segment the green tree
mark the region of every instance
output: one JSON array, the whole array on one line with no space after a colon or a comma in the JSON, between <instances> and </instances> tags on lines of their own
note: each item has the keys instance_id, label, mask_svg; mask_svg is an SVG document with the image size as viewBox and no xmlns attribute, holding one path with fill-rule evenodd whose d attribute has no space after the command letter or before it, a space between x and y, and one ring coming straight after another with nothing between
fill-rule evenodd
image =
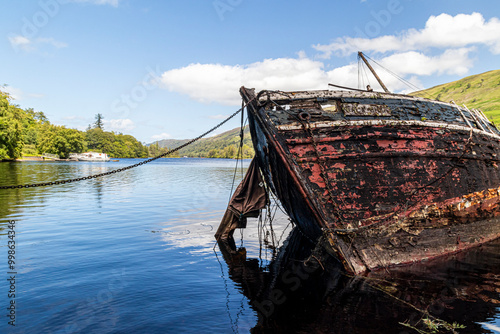
<instances>
[{"instance_id":1,"label":"green tree","mask_svg":"<svg viewBox=\"0 0 500 334\"><path fill-rule=\"evenodd\" d=\"M10 103L11 97L6 93L0 91L0 159L13 158L17 158L21 156L22 150L24 144L23 127L23 121L24 111L16 106Z\"/></svg>"},{"instance_id":2,"label":"green tree","mask_svg":"<svg viewBox=\"0 0 500 334\"><path fill-rule=\"evenodd\" d=\"M254 154L255 156L255 150L254 152L253 145L250 143L251 146L244 144L242 148L243 154L243 158L246 159L253 158Z\"/></svg>"},{"instance_id":3,"label":"green tree","mask_svg":"<svg viewBox=\"0 0 500 334\"><path fill-rule=\"evenodd\" d=\"M43 112L35 112L33 108L24 109L25 115L23 118L23 128L24 143L27 145L36 145L38 137L39 128L41 124L49 123Z\"/></svg>"},{"instance_id":4,"label":"green tree","mask_svg":"<svg viewBox=\"0 0 500 334\"><path fill-rule=\"evenodd\" d=\"M62 126L57 126L49 124L44 124L40 127L39 138L37 145L37 149L39 153L48 153L57 154L62 158L68 158L70 153L80 153L86 150L87 146L84 135L83 133L75 129L69 129Z\"/></svg>"},{"instance_id":5,"label":"green tree","mask_svg":"<svg viewBox=\"0 0 500 334\"><path fill-rule=\"evenodd\" d=\"M226 146L223 151L222 156L224 158L229 158L227 159L236 158L237 153L237 149L232 145L228 146Z\"/></svg>"},{"instance_id":6,"label":"green tree","mask_svg":"<svg viewBox=\"0 0 500 334\"><path fill-rule=\"evenodd\" d=\"M34 108L29 108L31 109L27 109L27 113L29 111L33 114L33 118L40 124L50 123L49 122L49 121L45 114L44 113L40 111L41 112L36 112L32 109Z\"/></svg>"},{"instance_id":7,"label":"green tree","mask_svg":"<svg viewBox=\"0 0 500 334\"><path fill-rule=\"evenodd\" d=\"M85 135L87 143L89 150L96 150L100 151L104 140L104 132L102 129L98 128L91 128L86 131Z\"/></svg>"},{"instance_id":8,"label":"green tree","mask_svg":"<svg viewBox=\"0 0 500 334\"><path fill-rule=\"evenodd\" d=\"M103 118L102 114L99 113L95 115L95 120L94 127L103 130L103 122L104 116Z\"/></svg>"},{"instance_id":9,"label":"green tree","mask_svg":"<svg viewBox=\"0 0 500 334\"><path fill-rule=\"evenodd\" d=\"M116 134L112 132L103 131L101 128L94 128L92 129L88 129L85 133L85 137L90 150L107 153L109 156L125 158L145 158L149 156L148 148L138 141L137 139L130 135Z\"/></svg>"},{"instance_id":10,"label":"green tree","mask_svg":"<svg viewBox=\"0 0 500 334\"><path fill-rule=\"evenodd\" d=\"M218 150L214 149L211 149L208 153L207 157L210 158L216 158L220 155L219 154Z\"/></svg>"}]
</instances>

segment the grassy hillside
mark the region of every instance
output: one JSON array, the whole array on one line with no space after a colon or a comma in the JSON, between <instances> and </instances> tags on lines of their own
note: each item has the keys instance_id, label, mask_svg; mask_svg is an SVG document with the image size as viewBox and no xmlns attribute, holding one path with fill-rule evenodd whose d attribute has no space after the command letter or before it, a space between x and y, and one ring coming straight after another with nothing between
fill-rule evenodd
<instances>
[{"instance_id":1,"label":"grassy hillside","mask_svg":"<svg viewBox=\"0 0 500 334\"><path fill-rule=\"evenodd\" d=\"M425 90L413 93L412 95L435 99L448 102L453 99L458 105L466 104L470 108L476 108L480 109L492 120L497 124L500 124L500 70L496 70L480 74L467 77L457 81L441 85ZM228 158L236 158L240 140L239 134L241 129L237 128L213 137L205 138L179 151L178 156L201 157ZM248 127L245 128L244 151L244 158L253 158L254 152ZM163 140L158 142L159 147L167 147L170 149L177 147L189 141L189 139L181 140L173 139Z\"/></svg>"},{"instance_id":2,"label":"grassy hillside","mask_svg":"<svg viewBox=\"0 0 500 334\"><path fill-rule=\"evenodd\" d=\"M182 149L178 153L179 156L215 158L236 158L240 142L240 128L237 128L212 137L207 138L203 138L196 142ZM243 150L244 158L253 158L254 152L248 127L247 125L244 132L244 141ZM162 140L157 143L161 147L175 148L189 141L189 139L182 140L170 139Z\"/></svg>"},{"instance_id":3,"label":"grassy hillside","mask_svg":"<svg viewBox=\"0 0 500 334\"><path fill-rule=\"evenodd\" d=\"M442 101L448 102L453 99L459 105L465 104L469 108L476 108L480 109L492 120L497 124L500 124L500 70L495 70L467 77L463 79L431 88L411 94L412 95L436 99Z\"/></svg>"}]
</instances>

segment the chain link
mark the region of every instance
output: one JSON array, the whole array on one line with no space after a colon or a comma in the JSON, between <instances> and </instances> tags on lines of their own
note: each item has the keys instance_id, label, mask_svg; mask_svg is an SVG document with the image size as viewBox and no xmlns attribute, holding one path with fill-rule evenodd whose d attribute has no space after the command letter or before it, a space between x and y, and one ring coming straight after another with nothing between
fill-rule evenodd
<instances>
[{"instance_id":1,"label":"chain link","mask_svg":"<svg viewBox=\"0 0 500 334\"><path fill-rule=\"evenodd\" d=\"M16 189L47 186L63 184L75 182L92 179L109 175L117 173L140 166L169 155L183 148L192 144L220 127L239 113L250 103L254 100L252 99L246 103L243 107L235 112L223 121L211 129L184 144L183 144L176 148L170 150L160 155L143 161L132 165L106 172L83 177L71 179L48 182L31 184L18 185L0 186L0 190L3 189Z\"/></svg>"}]
</instances>

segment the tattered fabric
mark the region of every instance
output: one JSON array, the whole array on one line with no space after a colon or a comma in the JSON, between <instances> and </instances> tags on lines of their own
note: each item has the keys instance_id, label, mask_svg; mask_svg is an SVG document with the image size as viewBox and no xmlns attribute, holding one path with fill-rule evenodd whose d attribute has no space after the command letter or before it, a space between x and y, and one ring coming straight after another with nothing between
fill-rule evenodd
<instances>
[{"instance_id":1,"label":"tattered fabric","mask_svg":"<svg viewBox=\"0 0 500 334\"><path fill-rule=\"evenodd\" d=\"M226 239L231 238L236 228L242 228L246 227L246 217L257 217L260 209L264 208L269 200L264 185L256 160L253 159L244 178L237 188L230 201L227 209L215 236L217 240Z\"/></svg>"}]
</instances>

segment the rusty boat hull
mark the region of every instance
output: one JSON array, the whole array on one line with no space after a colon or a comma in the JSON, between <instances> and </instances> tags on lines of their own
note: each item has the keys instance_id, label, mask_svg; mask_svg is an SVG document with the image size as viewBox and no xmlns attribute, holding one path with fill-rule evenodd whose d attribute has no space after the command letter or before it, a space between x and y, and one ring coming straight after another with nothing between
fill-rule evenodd
<instances>
[{"instance_id":1,"label":"rusty boat hull","mask_svg":"<svg viewBox=\"0 0 500 334\"><path fill-rule=\"evenodd\" d=\"M347 271L358 274L370 270L412 263L460 251L500 237L500 133L479 110L472 110L452 104L403 95L373 92L343 91L313 91L293 92L263 91L257 94L253 90L242 87L240 92L247 106L250 129L258 163L265 179L299 229L308 237L324 245L328 252L340 260Z\"/></svg>"}]
</instances>

